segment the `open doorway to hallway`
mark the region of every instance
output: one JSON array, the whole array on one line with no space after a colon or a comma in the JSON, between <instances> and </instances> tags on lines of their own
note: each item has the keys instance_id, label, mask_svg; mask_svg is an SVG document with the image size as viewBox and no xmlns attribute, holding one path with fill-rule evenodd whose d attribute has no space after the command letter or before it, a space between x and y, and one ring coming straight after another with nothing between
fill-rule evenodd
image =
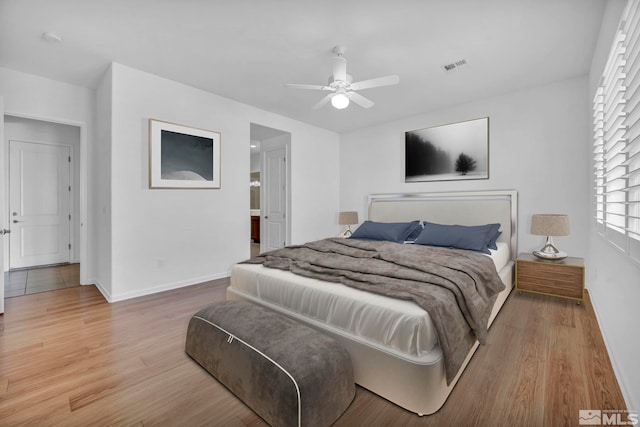
<instances>
[{"instance_id":1,"label":"open doorway to hallway","mask_svg":"<svg viewBox=\"0 0 640 427\"><path fill-rule=\"evenodd\" d=\"M249 175L251 231L250 241L252 258L261 252L272 250L285 246L289 242L290 226L290 184L289 180L291 163L289 159L291 136L289 132L251 123L250 128L250 177Z\"/></svg>"},{"instance_id":2,"label":"open doorway to hallway","mask_svg":"<svg viewBox=\"0 0 640 427\"><path fill-rule=\"evenodd\" d=\"M4 120L5 185L6 203L5 214L11 233L4 243L5 297L79 285L80 239L80 161L81 127L21 117L5 115Z\"/></svg>"}]
</instances>

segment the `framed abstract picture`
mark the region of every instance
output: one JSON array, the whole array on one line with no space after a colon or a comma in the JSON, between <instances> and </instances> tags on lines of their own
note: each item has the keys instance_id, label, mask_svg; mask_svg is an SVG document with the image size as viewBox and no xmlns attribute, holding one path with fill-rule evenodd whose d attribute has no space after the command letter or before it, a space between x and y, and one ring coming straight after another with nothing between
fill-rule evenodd
<instances>
[{"instance_id":1,"label":"framed abstract picture","mask_svg":"<svg viewBox=\"0 0 640 427\"><path fill-rule=\"evenodd\" d=\"M150 188L177 188L220 189L220 153L221 135L217 132L189 127L153 119L149 119L150 156Z\"/></svg>"},{"instance_id":2,"label":"framed abstract picture","mask_svg":"<svg viewBox=\"0 0 640 427\"><path fill-rule=\"evenodd\" d=\"M405 182L489 179L489 117L405 132Z\"/></svg>"}]
</instances>

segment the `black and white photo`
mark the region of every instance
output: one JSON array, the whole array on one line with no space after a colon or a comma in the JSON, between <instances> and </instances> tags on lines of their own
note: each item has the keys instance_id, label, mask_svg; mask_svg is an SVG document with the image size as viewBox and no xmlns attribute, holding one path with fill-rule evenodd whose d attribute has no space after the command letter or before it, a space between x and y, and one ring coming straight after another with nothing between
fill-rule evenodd
<instances>
[{"instance_id":1,"label":"black and white photo","mask_svg":"<svg viewBox=\"0 0 640 427\"><path fill-rule=\"evenodd\" d=\"M220 134L216 132L192 128L162 121L150 119L150 188L220 188Z\"/></svg>"},{"instance_id":2,"label":"black and white photo","mask_svg":"<svg viewBox=\"0 0 640 427\"><path fill-rule=\"evenodd\" d=\"M405 132L405 182L485 179L489 178L489 117L477 119Z\"/></svg>"}]
</instances>

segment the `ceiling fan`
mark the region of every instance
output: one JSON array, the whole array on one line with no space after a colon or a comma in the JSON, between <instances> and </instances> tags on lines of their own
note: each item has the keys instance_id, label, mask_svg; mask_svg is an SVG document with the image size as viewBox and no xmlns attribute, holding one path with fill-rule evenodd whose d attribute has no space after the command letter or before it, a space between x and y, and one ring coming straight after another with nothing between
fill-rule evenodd
<instances>
[{"instance_id":1,"label":"ceiling fan","mask_svg":"<svg viewBox=\"0 0 640 427\"><path fill-rule=\"evenodd\" d=\"M331 92L314 105L313 109L319 109L330 101L333 106L338 109L346 108L349 104L350 100L364 108L371 108L375 103L355 91L371 88L397 84L399 83L399 76L393 75L356 82L352 82L352 76L346 73L346 59L344 55L346 48L340 45L333 48L333 52L335 55L333 59L333 74L329 77L327 86L299 84L288 84L285 86L294 88L303 89L327 91Z\"/></svg>"}]
</instances>

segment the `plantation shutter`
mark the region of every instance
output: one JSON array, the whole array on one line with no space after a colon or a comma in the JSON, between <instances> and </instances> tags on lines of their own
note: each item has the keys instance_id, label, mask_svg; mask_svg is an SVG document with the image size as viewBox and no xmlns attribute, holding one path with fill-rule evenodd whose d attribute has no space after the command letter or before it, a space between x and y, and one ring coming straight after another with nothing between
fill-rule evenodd
<instances>
[{"instance_id":1,"label":"plantation shutter","mask_svg":"<svg viewBox=\"0 0 640 427\"><path fill-rule=\"evenodd\" d=\"M630 238L628 250L633 258L640 260L640 2L636 1L629 2L626 11L626 19L624 19L624 30L627 34L626 49L627 58L625 67L628 102L625 109L627 116L625 123L627 127L627 138L626 145L622 150L626 157L624 163L626 170L624 177L626 181L627 203L627 231Z\"/></svg>"},{"instance_id":2,"label":"plantation shutter","mask_svg":"<svg viewBox=\"0 0 640 427\"><path fill-rule=\"evenodd\" d=\"M594 142L595 218L601 234L616 246L636 260L640 262L640 6L640 0L629 0L621 18L619 29L615 36L611 51L593 101L594 109Z\"/></svg>"}]
</instances>

